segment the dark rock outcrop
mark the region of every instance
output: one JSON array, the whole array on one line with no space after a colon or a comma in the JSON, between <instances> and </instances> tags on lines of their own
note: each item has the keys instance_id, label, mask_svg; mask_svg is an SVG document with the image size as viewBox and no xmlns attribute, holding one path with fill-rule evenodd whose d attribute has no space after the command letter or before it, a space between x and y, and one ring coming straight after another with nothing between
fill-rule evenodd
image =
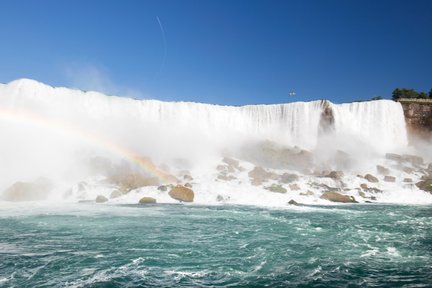
<instances>
[{"instance_id":1,"label":"dark rock outcrop","mask_svg":"<svg viewBox=\"0 0 432 288\"><path fill-rule=\"evenodd\" d=\"M432 179L427 179L422 181L421 181L417 183L416 184L417 187L422 190L428 192L432 194Z\"/></svg>"}]
</instances>

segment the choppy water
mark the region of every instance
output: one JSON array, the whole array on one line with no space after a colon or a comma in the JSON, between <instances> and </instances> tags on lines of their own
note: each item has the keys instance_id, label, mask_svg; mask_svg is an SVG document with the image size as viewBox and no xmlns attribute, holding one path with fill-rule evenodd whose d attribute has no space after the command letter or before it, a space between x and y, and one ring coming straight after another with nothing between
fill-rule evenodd
<instances>
[{"instance_id":1,"label":"choppy water","mask_svg":"<svg viewBox=\"0 0 432 288\"><path fill-rule=\"evenodd\" d=\"M179 287L220 286L243 287L357 287L432 287L432 206L356 205L351 206L303 207L282 210L233 206L196 206L174 205L136 206L115 206L86 204L57 207L48 207L40 204L31 206L0 206L0 287Z\"/></svg>"}]
</instances>

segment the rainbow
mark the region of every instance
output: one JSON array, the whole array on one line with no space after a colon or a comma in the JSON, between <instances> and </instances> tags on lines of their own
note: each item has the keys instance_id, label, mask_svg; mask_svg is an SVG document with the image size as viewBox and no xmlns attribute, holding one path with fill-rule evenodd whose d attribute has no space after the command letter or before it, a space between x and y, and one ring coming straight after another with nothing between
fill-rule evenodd
<instances>
[{"instance_id":1,"label":"rainbow","mask_svg":"<svg viewBox=\"0 0 432 288\"><path fill-rule=\"evenodd\" d=\"M152 161L139 155L139 154L116 143L110 139L103 136L69 124L59 119L53 119L27 111L21 111L0 107L0 119L17 123L32 125L51 130L71 138L78 139L93 145L107 152L125 159L130 162L136 165L145 172L159 179L164 184L176 183L177 179L173 176L157 167Z\"/></svg>"}]
</instances>

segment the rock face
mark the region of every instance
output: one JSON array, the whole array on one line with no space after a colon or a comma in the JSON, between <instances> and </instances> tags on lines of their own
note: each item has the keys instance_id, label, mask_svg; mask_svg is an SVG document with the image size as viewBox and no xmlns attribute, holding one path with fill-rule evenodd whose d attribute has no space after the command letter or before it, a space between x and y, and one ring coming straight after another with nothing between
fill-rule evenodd
<instances>
[{"instance_id":1,"label":"rock face","mask_svg":"<svg viewBox=\"0 0 432 288\"><path fill-rule=\"evenodd\" d=\"M5 190L1 196L3 200L16 202L21 201L29 201L42 200L46 199L48 195L52 189L52 183L48 179L44 178L40 178L33 182L17 182Z\"/></svg>"},{"instance_id":2,"label":"rock face","mask_svg":"<svg viewBox=\"0 0 432 288\"><path fill-rule=\"evenodd\" d=\"M410 136L414 135L427 137L432 135L432 100L422 99L400 99L399 101L402 105L408 130Z\"/></svg>"},{"instance_id":3,"label":"rock face","mask_svg":"<svg viewBox=\"0 0 432 288\"><path fill-rule=\"evenodd\" d=\"M106 197L102 195L98 195L96 198L96 203L103 203L108 201L108 197L107 199Z\"/></svg>"},{"instance_id":4,"label":"rock face","mask_svg":"<svg viewBox=\"0 0 432 288\"><path fill-rule=\"evenodd\" d=\"M427 192L432 193L432 179L427 179L422 181L421 181L417 183L416 184L417 187L422 190Z\"/></svg>"},{"instance_id":5,"label":"rock face","mask_svg":"<svg viewBox=\"0 0 432 288\"><path fill-rule=\"evenodd\" d=\"M178 186L173 187L169 193L170 196L174 199L184 202L193 202L194 198L194 191L186 187L180 185L176 185Z\"/></svg>"},{"instance_id":6,"label":"rock face","mask_svg":"<svg viewBox=\"0 0 432 288\"><path fill-rule=\"evenodd\" d=\"M153 204L157 202L155 198L149 197L143 197L139 200L139 204Z\"/></svg>"},{"instance_id":7,"label":"rock face","mask_svg":"<svg viewBox=\"0 0 432 288\"><path fill-rule=\"evenodd\" d=\"M320 198L323 199L333 202L346 203L358 203L353 196L343 195L339 193L330 191L329 192L325 192L322 194Z\"/></svg>"}]
</instances>

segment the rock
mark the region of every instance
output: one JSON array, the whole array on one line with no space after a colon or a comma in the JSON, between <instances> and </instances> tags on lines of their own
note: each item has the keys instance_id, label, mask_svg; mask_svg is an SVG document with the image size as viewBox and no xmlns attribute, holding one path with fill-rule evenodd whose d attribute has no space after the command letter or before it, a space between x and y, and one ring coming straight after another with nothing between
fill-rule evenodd
<instances>
[{"instance_id":1,"label":"rock","mask_svg":"<svg viewBox=\"0 0 432 288\"><path fill-rule=\"evenodd\" d=\"M220 171L225 171L227 168L227 166L223 165L217 165L216 170L222 172Z\"/></svg>"},{"instance_id":2,"label":"rock","mask_svg":"<svg viewBox=\"0 0 432 288\"><path fill-rule=\"evenodd\" d=\"M168 187L165 185L160 185L162 186L158 186L157 190L164 192L168 190Z\"/></svg>"},{"instance_id":3,"label":"rock","mask_svg":"<svg viewBox=\"0 0 432 288\"><path fill-rule=\"evenodd\" d=\"M118 190L113 190L115 191L112 191L110 195L110 199L112 199L117 198L122 196L123 194L122 192Z\"/></svg>"},{"instance_id":4,"label":"rock","mask_svg":"<svg viewBox=\"0 0 432 288\"><path fill-rule=\"evenodd\" d=\"M409 183L413 182L412 178L404 178L403 182Z\"/></svg>"},{"instance_id":5,"label":"rock","mask_svg":"<svg viewBox=\"0 0 432 288\"><path fill-rule=\"evenodd\" d=\"M143 197L139 200L139 204L153 204L157 202L155 198L149 197Z\"/></svg>"},{"instance_id":6,"label":"rock","mask_svg":"<svg viewBox=\"0 0 432 288\"><path fill-rule=\"evenodd\" d=\"M278 175L272 172L269 172L264 169L264 168L257 166L247 174L252 179L251 183L261 183L257 185L261 185L264 181L265 182L271 179L273 180L278 178Z\"/></svg>"},{"instance_id":7,"label":"rock","mask_svg":"<svg viewBox=\"0 0 432 288\"><path fill-rule=\"evenodd\" d=\"M178 185L171 189L171 190L169 193L170 196L174 199L184 202L193 202L194 198L194 191L186 187L179 185Z\"/></svg>"},{"instance_id":8,"label":"rock","mask_svg":"<svg viewBox=\"0 0 432 288\"><path fill-rule=\"evenodd\" d=\"M3 200L16 202L23 201L33 201L42 200L46 199L53 188L51 181L45 178L40 178L35 181L31 182L17 182L5 190L1 196Z\"/></svg>"},{"instance_id":9,"label":"rock","mask_svg":"<svg viewBox=\"0 0 432 288\"><path fill-rule=\"evenodd\" d=\"M192 184L190 183L186 183L185 182L184 187L191 188L192 188Z\"/></svg>"},{"instance_id":10,"label":"rock","mask_svg":"<svg viewBox=\"0 0 432 288\"><path fill-rule=\"evenodd\" d=\"M417 183L416 182L416 186L420 189L427 192L432 193L432 179L428 179L426 180L421 181Z\"/></svg>"},{"instance_id":11,"label":"rock","mask_svg":"<svg viewBox=\"0 0 432 288\"><path fill-rule=\"evenodd\" d=\"M367 188L368 190L368 185L366 183L362 183L360 186L361 188L366 190Z\"/></svg>"},{"instance_id":12,"label":"rock","mask_svg":"<svg viewBox=\"0 0 432 288\"><path fill-rule=\"evenodd\" d=\"M404 154L402 157L404 161L410 162L411 164L416 165L423 165L424 163L424 161L422 157L414 155Z\"/></svg>"},{"instance_id":13,"label":"rock","mask_svg":"<svg viewBox=\"0 0 432 288\"><path fill-rule=\"evenodd\" d=\"M299 176L296 174L285 173L280 176L279 181L286 184L289 183L294 182L299 180Z\"/></svg>"},{"instance_id":14,"label":"rock","mask_svg":"<svg viewBox=\"0 0 432 288\"><path fill-rule=\"evenodd\" d=\"M193 181L193 177L190 175L187 174L183 176L183 179L187 181Z\"/></svg>"},{"instance_id":15,"label":"rock","mask_svg":"<svg viewBox=\"0 0 432 288\"><path fill-rule=\"evenodd\" d=\"M333 202L344 203L358 203L353 196L343 195L339 193L331 191L329 191L323 193L320 198L323 199Z\"/></svg>"},{"instance_id":16,"label":"rock","mask_svg":"<svg viewBox=\"0 0 432 288\"><path fill-rule=\"evenodd\" d=\"M427 168L427 171L430 173L432 173L432 163L430 163Z\"/></svg>"},{"instance_id":17,"label":"rock","mask_svg":"<svg viewBox=\"0 0 432 288\"><path fill-rule=\"evenodd\" d=\"M237 168L238 170L239 165L239 161L236 160L228 157L224 157L222 161L223 162L234 168Z\"/></svg>"},{"instance_id":18,"label":"rock","mask_svg":"<svg viewBox=\"0 0 432 288\"><path fill-rule=\"evenodd\" d=\"M345 174L341 171L332 171L326 176L329 177L335 180L340 180L344 175Z\"/></svg>"},{"instance_id":19,"label":"rock","mask_svg":"<svg viewBox=\"0 0 432 288\"><path fill-rule=\"evenodd\" d=\"M379 182L378 178L377 178L374 176L370 174L367 174L363 177L370 182L374 183L378 183Z\"/></svg>"},{"instance_id":20,"label":"rock","mask_svg":"<svg viewBox=\"0 0 432 288\"><path fill-rule=\"evenodd\" d=\"M291 199L288 203L290 205L295 205L295 206L299 205L295 200Z\"/></svg>"},{"instance_id":21,"label":"rock","mask_svg":"<svg viewBox=\"0 0 432 288\"><path fill-rule=\"evenodd\" d=\"M137 173L128 173L130 174L116 175L111 178L112 182L118 185L120 190L124 193L128 193L130 191L141 187L150 186L156 186L160 185L160 181L159 178L155 177L150 177Z\"/></svg>"},{"instance_id":22,"label":"rock","mask_svg":"<svg viewBox=\"0 0 432 288\"><path fill-rule=\"evenodd\" d=\"M366 198L366 194L364 192L360 191L358 192L359 196L360 196L364 198Z\"/></svg>"},{"instance_id":23,"label":"rock","mask_svg":"<svg viewBox=\"0 0 432 288\"><path fill-rule=\"evenodd\" d=\"M300 188L297 183L293 183L295 184L289 184L289 186L290 190L295 191L299 191L300 189Z\"/></svg>"},{"instance_id":24,"label":"rock","mask_svg":"<svg viewBox=\"0 0 432 288\"><path fill-rule=\"evenodd\" d=\"M392 176L385 176L384 179L385 182L395 182L396 180L396 178Z\"/></svg>"},{"instance_id":25,"label":"rock","mask_svg":"<svg viewBox=\"0 0 432 288\"><path fill-rule=\"evenodd\" d=\"M408 167L404 166L406 167L402 167L402 171L403 171L408 174L410 174L414 172L415 170L414 168Z\"/></svg>"},{"instance_id":26,"label":"rock","mask_svg":"<svg viewBox=\"0 0 432 288\"><path fill-rule=\"evenodd\" d=\"M397 162L402 161L402 156L398 154L392 153L386 153L385 158L388 158L386 159L397 161Z\"/></svg>"},{"instance_id":27,"label":"rock","mask_svg":"<svg viewBox=\"0 0 432 288\"><path fill-rule=\"evenodd\" d=\"M286 190L283 186L274 184L271 186L263 188L271 192L280 193L287 193L287 188Z\"/></svg>"},{"instance_id":28,"label":"rock","mask_svg":"<svg viewBox=\"0 0 432 288\"><path fill-rule=\"evenodd\" d=\"M390 170L387 168L383 166L379 165L376 166L378 174L385 175L386 175L390 174Z\"/></svg>"},{"instance_id":29,"label":"rock","mask_svg":"<svg viewBox=\"0 0 432 288\"><path fill-rule=\"evenodd\" d=\"M301 196L313 196L314 194L312 191L308 190L309 191L300 193Z\"/></svg>"},{"instance_id":30,"label":"rock","mask_svg":"<svg viewBox=\"0 0 432 288\"><path fill-rule=\"evenodd\" d=\"M107 199L106 197L102 195L98 195L96 198L96 203L103 203L108 201L108 197Z\"/></svg>"},{"instance_id":31,"label":"rock","mask_svg":"<svg viewBox=\"0 0 432 288\"><path fill-rule=\"evenodd\" d=\"M224 174L226 173L223 173L219 174L217 178L218 180L227 181L231 181L237 179L235 176Z\"/></svg>"},{"instance_id":32,"label":"rock","mask_svg":"<svg viewBox=\"0 0 432 288\"><path fill-rule=\"evenodd\" d=\"M224 202L230 199L230 198L229 196L225 197L224 197L221 195L217 195L216 201L220 202Z\"/></svg>"}]
</instances>

